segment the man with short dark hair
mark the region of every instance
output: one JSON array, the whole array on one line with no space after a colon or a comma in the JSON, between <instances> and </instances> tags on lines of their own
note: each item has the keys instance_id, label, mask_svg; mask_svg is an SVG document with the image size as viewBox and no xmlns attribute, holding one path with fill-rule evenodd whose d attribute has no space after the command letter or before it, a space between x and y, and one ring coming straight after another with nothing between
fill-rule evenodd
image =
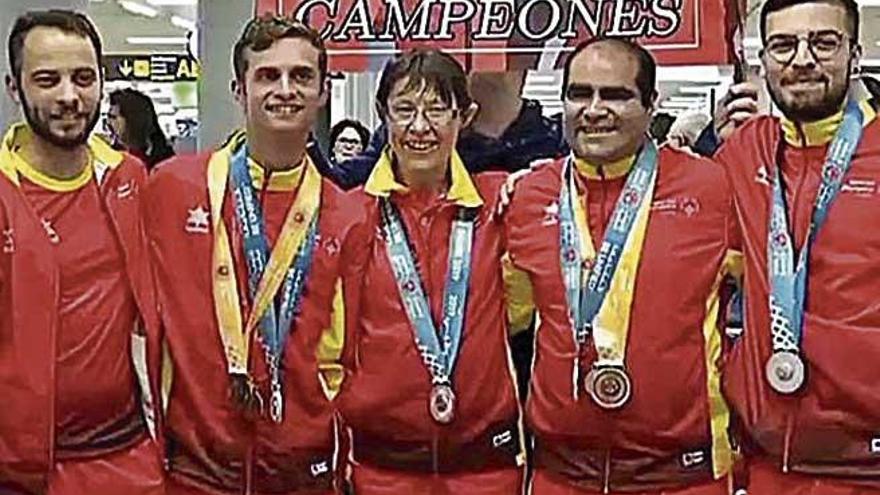
<instances>
[{"instance_id":1,"label":"man with short dark hair","mask_svg":"<svg viewBox=\"0 0 880 495\"><path fill-rule=\"evenodd\" d=\"M727 192L721 168L688 152L665 147L658 150L647 134L657 96L654 60L644 48L622 39L597 39L581 45L566 61L564 95L564 130L572 152L563 159L544 161L519 180L504 218L509 253L514 266L526 272L531 281L540 323L536 331L536 351L525 415L535 437L533 495L580 495L608 493L719 495L729 494L728 477L733 460L728 435L728 412L719 388L721 281L738 270L732 199Z\"/></svg>"},{"instance_id":2,"label":"man with short dark hair","mask_svg":"<svg viewBox=\"0 0 880 495\"><path fill-rule=\"evenodd\" d=\"M336 442L330 397L334 395L341 379L340 369L328 363L337 361L343 339L342 283L315 284L313 274L334 270L349 222L358 219L358 212L333 184L322 178L306 151L309 134L328 93L326 50L316 31L287 17L266 16L250 20L233 50L233 93L245 116L245 130L235 132L220 148L193 156L180 156L155 169L145 192L144 220L150 240L166 347L163 390L166 410L167 494L334 494ZM315 321L318 300L335 302L333 320Z\"/></svg>"},{"instance_id":3,"label":"man with short dark hair","mask_svg":"<svg viewBox=\"0 0 880 495\"><path fill-rule=\"evenodd\" d=\"M142 411L137 382L148 402L158 389L136 370L131 351L153 355L149 368L157 378L158 346L155 305L146 258L146 243L138 221L140 191L146 180L146 170L138 160L89 135L97 122L102 87L100 38L88 18L77 12L55 10L28 12L15 21L8 42L10 73L5 80L9 95L21 106L26 122L12 125L0 145L0 336L0 367L3 377L0 384L4 405L0 410L0 492L14 494L48 494L67 495L105 493L148 495L163 494L161 461L149 430L157 418L151 404Z\"/></svg>"},{"instance_id":4,"label":"man with short dark hair","mask_svg":"<svg viewBox=\"0 0 880 495\"><path fill-rule=\"evenodd\" d=\"M876 270L880 249L880 235L874 227L880 201L877 184L880 179L880 128L873 103L856 99L849 81L859 62L859 7L854 0L768 0L761 11L762 58L768 91L783 117L762 117L751 121L734 134L716 156L728 172L735 195L744 242L745 268L745 332L732 348L724 370L724 389L740 421L743 449L749 459L750 494L767 495L809 494L838 495L874 494L880 490L880 395L877 390L880 314Z\"/></svg>"}]
</instances>

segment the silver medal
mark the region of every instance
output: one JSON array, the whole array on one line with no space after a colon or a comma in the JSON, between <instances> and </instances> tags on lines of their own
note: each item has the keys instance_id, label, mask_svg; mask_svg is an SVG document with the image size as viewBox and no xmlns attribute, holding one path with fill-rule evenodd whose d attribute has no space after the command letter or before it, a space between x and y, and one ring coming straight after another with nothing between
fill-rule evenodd
<instances>
[{"instance_id":1,"label":"silver medal","mask_svg":"<svg viewBox=\"0 0 880 495\"><path fill-rule=\"evenodd\" d=\"M792 394L801 389L805 381L805 375L806 367L802 358L796 353L784 351L775 352L767 361L765 371L766 377L771 387L777 392L781 394Z\"/></svg>"},{"instance_id":2,"label":"silver medal","mask_svg":"<svg viewBox=\"0 0 880 495\"><path fill-rule=\"evenodd\" d=\"M431 392L429 402L429 409L431 416L437 423L444 424L448 424L452 422L454 418L455 400L455 395L451 387L446 384L433 385Z\"/></svg>"},{"instance_id":3,"label":"silver medal","mask_svg":"<svg viewBox=\"0 0 880 495\"><path fill-rule=\"evenodd\" d=\"M621 408L630 400L632 388L630 379L624 368L620 366L594 366L586 376L584 385L586 390L597 405L604 409L612 410Z\"/></svg>"}]
</instances>

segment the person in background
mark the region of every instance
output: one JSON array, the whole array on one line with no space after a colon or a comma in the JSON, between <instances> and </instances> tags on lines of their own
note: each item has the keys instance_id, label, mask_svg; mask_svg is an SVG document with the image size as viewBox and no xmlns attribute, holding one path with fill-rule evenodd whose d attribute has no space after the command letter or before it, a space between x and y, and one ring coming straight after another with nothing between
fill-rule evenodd
<instances>
[{"instance_id":1,"label":"person in background","mask_svg":"<svg viewBox=\"0 0 880 495\"><path fill-rule=\"evenodd\" d=\"M51 10L28 12L14 21L8 40L10 71L5 80L8 93L23 111L25 121L11 126L0 144L0 392L0 493L17 495L164 494L161 456L149 430L156 425L158 384L159 333L155 301L146 254L147 245L137 216L147 173L139 159L117 151L91 132L98 121L102 88L100 37L88 17L71 11ZM146 363L151 380L137 371Z\"/></svg>"},{"instance_id":2,"label":"person in background","mask_svg":"<svg viewBox=\"0 0 880 495\"><path fill-rule=\"evenodd\" d=\"M358 121L351 119L343 119L335 124L330 130L329 141L330 158L333 163L339 163L353 158L363 151L370 141L370 132L363 124Z\"/></svg>"},{"instance_id":3,"label":"person in background","mask_svg":"<svg viewBox=\"0 0 880 495\"><path fill-rule=\"evenodd\" d=\"M114 145L117 149L124 150L139 158L151 169L160 162L173 156L174 152L160 126L153 102L146 94L133 89L127 88L111 92L109 96L110 107L106 118L106 122L112 137Z\"/></svg>"}]
</instances>

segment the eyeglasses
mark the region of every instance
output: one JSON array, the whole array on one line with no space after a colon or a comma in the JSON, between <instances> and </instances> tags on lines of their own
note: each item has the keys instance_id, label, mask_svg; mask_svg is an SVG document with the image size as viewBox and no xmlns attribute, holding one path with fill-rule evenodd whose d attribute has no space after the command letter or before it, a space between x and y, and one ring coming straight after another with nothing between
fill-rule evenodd
<instances>
[{"instance_id":1,"label":"eyeglasses","mask_svg":"<svg viewBox=\"0 0 880 495\"><path fill-rule=\"evenodd\" d=\"M398 103L390 105L388 112L388 116L393 124L403 127L409 127L416 119L417 115L421 112L425 118L432 126L439 127L448 125L459 114L459 109L442 105L433 104L425 108L421 108L408 103Z\"/></svg>"},{"instance_id":2,"label":"eyeglasses","mask_svg":"<svg viewBox=\"0 0 880 495\"><path fill-rule=\"evenodd\" d=\"M814 59L818 62L828 61L838 53L848 36L833 30L824 30L809 33L805 35L787 35L783 34L773 35L768 38L764 50L773 60L782 65L788 65L793 61L798 51L801 40L806 41L808 48Z\"/></svg>"}]
</instances>

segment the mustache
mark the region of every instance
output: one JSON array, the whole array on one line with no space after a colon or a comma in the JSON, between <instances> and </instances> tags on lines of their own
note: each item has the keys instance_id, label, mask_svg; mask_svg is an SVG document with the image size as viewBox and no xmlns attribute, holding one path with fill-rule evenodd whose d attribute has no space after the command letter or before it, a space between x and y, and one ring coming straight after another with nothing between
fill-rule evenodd
<instances>
[{"instance_id":1,"label":"mustache","mask_svg":"<svg viewBox=\"0 0 880 495\"><path fill-rule=\"evenodd\" d=\"M807 82L815 82L828 83L829 79L826 75L818 73L806 72L799 72L801 73L796 73L785 76L780 79L780 83L783 85L789 85Z\"/></svg>"}]
</instances>

